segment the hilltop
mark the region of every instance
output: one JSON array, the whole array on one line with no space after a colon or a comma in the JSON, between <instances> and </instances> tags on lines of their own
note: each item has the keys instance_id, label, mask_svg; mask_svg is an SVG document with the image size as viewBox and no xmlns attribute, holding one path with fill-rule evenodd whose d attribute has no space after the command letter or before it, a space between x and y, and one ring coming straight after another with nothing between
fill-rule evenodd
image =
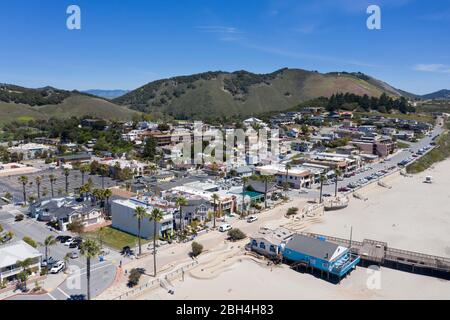
<instances>
[{"instance_id":1,"label":"hilltop","mask_svg":"<svg viewBox=\"0 0 450 320\"><path fill-rule=\"evenodd\" d=\"M64 118L75 116L88 116L102 118L109 120L116 120L131 119L137 112L115 104L105 99L99 97L76 91L69 91L57 89L49 87L34 89L12 85L2 84L0 87L0 122L7 122L13 120L47 119L51 117Z\"/></svg>"},{"instance_id":2,"label":"hilltop","mask_svg":"<svg viewBox=\"0 0 450 320\"><path fill-rule=\"evenodd\" d=\"M396 89L386 83L361 73L338 72L323 74L313 71L286 68L267 74L255 74L247 71L225 72L220 71L208 72L187 76L182 76L154 81L111 101L141 112L160 112L181 119L206 119L242 115L255 115L266 112L286 110L302 102L323 96L329 97L338 92L345 92L378 97L383 93L395 98L408 95L407 93Z\"/></svg>"}]
</instances>

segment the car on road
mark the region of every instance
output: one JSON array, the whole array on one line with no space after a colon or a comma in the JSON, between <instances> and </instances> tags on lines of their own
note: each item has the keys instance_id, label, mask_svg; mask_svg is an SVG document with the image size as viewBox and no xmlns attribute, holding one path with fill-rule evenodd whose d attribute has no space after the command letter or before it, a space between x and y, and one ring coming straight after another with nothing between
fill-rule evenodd
<instances>
[{"instance_id":1,"label":"car on road","mask_svg":"<svg viewBox=\"0 0 450 320\"><path fill-rule=\"evenodd\" d=\"M332 195L330 194L325 193L324 195L323 193L323 197L332 197Z\"/></svg>"},{"instance_id":2,"label":"car on road","mask_svg":"<svg viewBox=\"0 0 450 320\"><path fill-rule=\"evenodd\" d=\"M232 228L230 224L223 224L219 226L219 231L221 232L225 232L231 230Z\"/></svg>"},{"instance_id":3,"label":"car on road","mask_svg":"<svg viewBox=\"0 0 450 320\"><path fill-rule=\"evenodd\" d=\"M65 263L64 261L59 261L57 262L56 262L50 270L50 273L55 274L56 274L62 271L63 269L64 271Z\"/></svg>"},{"instance_id":4,"label":"car on road","mask_svg":"<svg viewBox=\"0 0 450 320\"><path fill-rule=\"evenodd\" d=\"M341 187L337 190L340 192L346 192L350 191L350 188L346 187Z\"/></svg>"},{"instance_id":5,"label":"car on road","mask_svg":"<svg viewBox=\"0 0 450 320\"><path fill-rule=\"evenodd\" d=\"M70 258L73 259L77 259L79 256L77 252L75 251L70 253Z\"/></svg>"},{"instance_id":6,"label":"car on road","mask_svg":"<svg viewBox=\"0 0 450 320\"><path fill-rule=\"evenodd\" d=\"M252 215L248 217L247 220L248 223L252 223L258 220L258 217L254 215Z\"/></svg>"}]
</instances>

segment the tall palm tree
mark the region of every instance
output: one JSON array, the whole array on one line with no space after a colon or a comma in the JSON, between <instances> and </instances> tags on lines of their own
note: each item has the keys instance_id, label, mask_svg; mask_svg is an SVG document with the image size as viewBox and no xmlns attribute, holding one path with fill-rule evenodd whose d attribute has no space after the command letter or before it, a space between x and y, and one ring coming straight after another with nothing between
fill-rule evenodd
<instances>
[{"instance_id":1,"label":"tall palm tree","mask_svg":"<svg viewBox=\"0 0 450 320\"><path fill-rule=\"evenodd\" d=\"M48 257L49 247L55 245L56 245L57 241L56 240L53 236L48 236L44 241L43 245L45 248L45 261L49 262L48 261Z\"/></svg>"},{"instance_id":2,"label":"tall palm tree","mask_svg":"<svg viewBox=\"0 0 450 320\"><path fill-rule=\"evenodd\" d=\"M144 218L148 216L146 209L147 208L145 208L141 206L137 206L135 209L134 217L137 219L138 225L138 237L139 255L143 254L142 253L141 244L141 223Z\"/></svg>"},{"instance_id":3,"label":"tall palm tree","mask_svg":"<svg viewBox=\"0 0 450 320\"><path fill-rule=\"evenodd\" d=\"M217 209L217 203L220 199L220 198L215 192L211 197L211 198L213 201L214 206L213 221L213 229L217 228L216 227L216 223Z\"/></svg>"},{"instance_id":4,"label":"tall palm tree","mask_svg":"<svg viewBox=\"0 0 450 320\"><path fill-rule=\"evenodd\" d=\"M338 181L339 177L341 177L343 173L340 169L336 168L335 171L335 197L337 197L338 189Z\"/></svg>"},{"instance_id":5,"label":"tall palm tree","mask_svg":"<svg viewBox=\"0 0 450 320\"><path fill-rule=\"evenodd\" d=\"M268 184L273 181L273 176L268 175L264 175L260 178L264 183L264 195L265 195L264 199L265 209L267 209L267 198L268 188Z\"/></svg>"},{"instance_id":6,"label":"tall palm tree","mask_svg":"<svg viewBox=\"0 0 450 320\"><path fill-rule=\"evenodd\" d=\"M52 198L54 198L54 181L55 183L57 179L55 175L54 174L50 174L49 177L50 182L51 186L51 190Z\"/></svg>"},{"instance_id":7,"label":"tall palm tree","mask_svg":"<svg viewBox=\"0 0 450 320\"><path fill-rule=\"evenodd\" d=\"M288 183L288 178L289 170L293 169L292 168L292 165L290 163L286 163L285 168L286 171L285 176L285 182Z\"/></svg>"},{"instance_id":8,"label":"tall palm tree","mask_svg":"<svg viewBox=\"0 0 450 320\"><path fill-rule=\"evenodd\" d=\"M248 183L249 179L249 177L243 177L242 180L243 187L242 200L242 212L244 216L246 212L245 199L245 195L246 187Z\"/></svg>"},{"instance_id":9,"label":"tall palm tree","mask_svg":"<svg viewBox=\"0 0 450 320\"><path fill-rule=\"evenodd\" d=\"M326 176L323 174L321 174L320 177L320 193L319 202L321 205L323 198L323 185L326 180Z\"/></svg>"},{"instance_id":10,"label":"tall palm tree","mask_svg":"<svg viewBox=\"0 0 450 320\"><path fill-rule=\"evenodd\" d=\"M26 186L28 182L28 177L26 176L20 176L18 179L21 184L22 182L23 192L23 199L25 205L27 201L26 192Z\"/></svg>"},{"instance_id":11,"label":"tall palm tree","mask_svg":"<svg viewBox=\"0 0 450 320\"><path fill-rule=\"evenodd\" d=\"M111 189L105 189L104 191L104 195L106 200L106 204L107 210L108 215L109 215L109 211L110 209L109 205L109 201L112 196L112 192Z\"/></svg>"},{"instance_id":12,"label":"tall palm tree","mask_svg":"<svg viewBox=\"0 0 450 320\"><path fill-rule=\"evenodd\" d=\"M84 185L85 181L85 174L89 172L90 172L90 165L86 164L84 164L80 166L80 170L82 179L82 181L81 185Z\"/></svg>"},{"instance_id":13,"label":"tall palm tree","mask_svg":"<svg viewBox=\"0 0 450 320\"><path fill-rule=\"evenodd\" d=\"M37 196L39 200L40 198L40 188L42 181L42 177L40 176L36 176L35 180L37 188Z\"/></svg>"},{"instance_id":14,"label":"tall palm tree","mask_svg":"<svg viewBox=\"0 0 450 320\"><path fill-rule=\"evenodd\" d=\"M157 232L157 225L163 218L163 213L160 209L154 208L156 209L153 209L149 217L150 221L153 221L154 230L153 231L153 247L154 267L154 275L156 278L157 273L156 260L156 239L158 235L159 237L159 232Z\"/></svg>"},{"instance_id":15,"label":"tall palm tree","mask_svg":"<svg viewBox=\"0 0 450 320\"><path fill-rule=\"evenodd\" d=\"M87 299L90 300L91 296L90 291L90 287L91 267L91 259L96 257L100 254L101 250L99 245L96 241L91 239L86 239L80 246L80 254L86 257L87 277Z\"/></svg>"},{"instance_id":16,"label":"tall palm tree","mask_svg":"<svg viewBox=\"0 0 450 320\"><path fill-rule=\"evenodd\" d=\"M21 261L17 261L16 264L18 267L24 269L18 274L18 278L22 281L24 286L24 290L27 291L27 280L30 274L29 268L32 263L32 259L31 258L27 258L27 259Z\"/></svg>"},{"instance_id":17,"label":"tall palm tree","mask_svg":"<svg viewBox=\"0 0 450 320\"><path fill-rule=\"evenodd\" d=\"M188 202L186 198L182 197L178 197L176 200L176 206L178 207L180 216L179 223L180 221L180 230L181 232L183 228L182 219L183 219L182 214L182 207L188 205Z\"/></svg>"},{"instance_id":18,"label":"tall palm tree","mask_svg":"<svg viewBox=\"0 0 450 320\"><path fill-rule=\"evenodd\" d=\"M69 184L68 178L70 174L70 170L67 168L64 169L65 183L65 193L68 194Z\"/></svg>"}]
</instances>

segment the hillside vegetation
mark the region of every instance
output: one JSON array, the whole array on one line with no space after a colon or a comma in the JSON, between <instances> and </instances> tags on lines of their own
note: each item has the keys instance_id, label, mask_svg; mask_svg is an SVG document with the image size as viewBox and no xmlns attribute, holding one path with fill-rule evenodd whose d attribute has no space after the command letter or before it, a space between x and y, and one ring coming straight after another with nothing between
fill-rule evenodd
<instances>
[{"instance_id":1,"label":"hillside vegetation","mask_svg":"<svg viewBox=\"0 0 450 320\"><path fill-rule=\"evenodd\" d=\"M298 69L282 69L269 74L255 74L245 71L239 71L231 73L217 71L154 81L123 96L113 100L112 102L145 112L161 112L179 119L207 119L233 116L238 115L255 115L272 111L281 111L289 109L298 104L321 96L329 97L338 92L350 92L358 95L379 96L384 93L392 97L400 97L402 93L385 83L360 73L332 73L326 74Z\"/></svg>"}]
</instances>

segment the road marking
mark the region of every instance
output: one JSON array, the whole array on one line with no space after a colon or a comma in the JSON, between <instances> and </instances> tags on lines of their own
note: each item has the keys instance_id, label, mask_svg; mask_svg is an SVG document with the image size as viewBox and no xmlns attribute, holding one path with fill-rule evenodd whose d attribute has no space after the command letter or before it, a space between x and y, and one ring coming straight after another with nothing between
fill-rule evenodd
<instances>
[{"instance_id":1,"label":"road marking","mask_svg":"<svg viewBox=\"0 0 450 320\"><path fill-rule=\"evenodd\" d=\"M68 294L58 287L57 290L62 293L62 294L68 298L70 298L70 296Z\"/></svg>"},{"instance_id":2,"label":"road marking","mask_svg":"<svg viewBox=\"0 0 450 320\"><path fill-rule=\"evenodd\" d=\"M49 297L50 296L51 299L53 300L57 300L54 296L49 293L47 293Z\"/></svg>"}]
</instances>

